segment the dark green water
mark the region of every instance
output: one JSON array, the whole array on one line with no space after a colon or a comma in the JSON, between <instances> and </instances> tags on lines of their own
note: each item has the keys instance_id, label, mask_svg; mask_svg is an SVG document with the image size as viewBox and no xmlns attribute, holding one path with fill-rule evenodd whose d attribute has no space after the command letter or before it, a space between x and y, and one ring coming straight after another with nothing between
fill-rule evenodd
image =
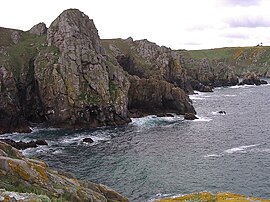
<instances>
[{"instance_id":1,"label":"dark green water","mask_svg":"<svg viewBox=\"0 0 270 202\"><path fill-rule=\"evenodd\" d=\"M270 102L270 85L259 86L222 88L216 89L214 93L202 93L191 97L200 119L195 121L185 121L181 116L170 118L159 118L151 116L135 120L128 126L115 128L105 128L89 131L75 131L35 128L33 133L20 135L16 134L4 135L16 139L28 140L42 138L48 140L50 145L24 151L26 155L40 158L48 162L50 166L74 173L77 177L108 185L126 196L132 201L138 202L147 201L157 198L201 191L209 191L213 192L224 191L229 191L252 196L270 198L270 126L269 122ZM91 137L96 141L89 145L82 143L82 138ZM221 110L227 111L226 116L216 113Z\"/></svg>"}]
</instances>

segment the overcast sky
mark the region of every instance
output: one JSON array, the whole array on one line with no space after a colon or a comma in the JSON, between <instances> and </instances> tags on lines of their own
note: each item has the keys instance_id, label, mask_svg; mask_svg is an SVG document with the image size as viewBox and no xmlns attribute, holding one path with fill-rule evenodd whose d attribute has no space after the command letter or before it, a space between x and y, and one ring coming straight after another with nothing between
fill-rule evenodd
<instances>
[{"instance_id":1,"label":"overcast sky","mask_svg":"<svg viewBox=\"0 0 270 202\"><path fill-rule=\"evenodd\" d=\"M160 45L164 45L176 49L201 49L222 47L247 46L254 46L262 42L265 45L270 45L270 0L41 0L8 0L1 3L0 12L0 26L4 27L28 30L34 25L40 22L45 22L47 26L64 10L70 8L75 8L79 9L93 19L101 38L127 38L131 36L135 39L147 39Z\"/></svg>"}]
</instances>

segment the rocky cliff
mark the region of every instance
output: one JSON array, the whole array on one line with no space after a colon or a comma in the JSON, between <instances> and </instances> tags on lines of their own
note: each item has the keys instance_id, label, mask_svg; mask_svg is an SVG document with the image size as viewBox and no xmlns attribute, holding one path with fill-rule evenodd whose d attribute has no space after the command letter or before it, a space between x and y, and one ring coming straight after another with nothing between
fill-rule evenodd
<instances>
[{"instance_id":1,"label":"rocky cliff","mask_svg":"<svg viewBox=\"0 0 270 202\"><path fill-rule=\"evenodd\" d=\"M222 69L226 70L226 77L228 77L232 84L236 83L236 76L240 77L244 77L248 72L254 73L260 77L269 77L270 67L270 47L264 46L257 46L253 47L241 47L221 48L205 50L181 51L183 56L183 64L193 71L189 72L201 81L205 81L205 75L202 79L200 73L203 71L201 70L206 69L206 73L208 72L210 78L213 77L209 72L216 72L215 75L220 75L217 69ZM201 67L201 68L197 69L199 63ZM212 71L207 70L212 68ZM208 67L204 68L203 67Z\"/></svg>"},{"instance_id":2,"label":"rocky cliff","mask_svg":"<svg viewBox=\"0 0 270 202\"><path fill-rule=\"evenodd\" d=\"M51 169L45 162L24 157L19 151L3 142L0 141L0 201L73 201L84 202L82 201L109 202L118 201L127 202L127 199L111 189L103 185L79 181L69 174Z\"/></svg>"},{"instance_id":3,"label":"rocky cliff","mask_svg":"<svg viewBox=\"0 0 270 202\"><path fill-rule=\"evenodd\" d=\"M187 93L193 93L193 90L187 76L187 70L180 65L180 56L177 52L173 51L169 48L163 46L161 47L153 43L146 40L133 41L132 37L125 40L121 39L112 39L102 40L102 44L111 58L116 58L117 61L129 75L129 79L131 84L128 96L129 97L128 106L131 115L135 116L151 114L163 115L167 113L185 114L186 113L196 113L191 103L191 100L188 98Z\"/></svg>"},{"instance_id":4,"label":"rocky cliff","mask_svg":"<svg viewBox=\"0 0 270 202\"><path fill-rule=\"evenodd\" d=\"M121 51L114 45L102 44L111 48L104 50L96 28L93 22L87 15L76 9L68 9L58 16L48 29L44 23L39 23L26 32L4 28L0 28L0 102L0 133L13 132L30 132L29 122L44 122L54 126L77 128L92 128L101 126L126 124L130 121L129 110L133 110L135 107L143 111L143 105L156 105L150 113L158 113L162 111L174 112L180 114L187 112L195 112L187 95L182 89L188 92L193 92L187 78L185 69L180 66L178 55L166 47L160 47L153 43L144 40L140 41L126 40L127 48L123 47ZM138 78L134 83L133 75L150 80L144 81L139 81L140 85L146 86L143 93L132 90L138 84ZM128 55L128 51L136 52L136 55ZM149 89L153 87L156 93ZM144 95L138 103L142 93ZM155 98L148 101L151 96ZM171 107L170 103L174 103Z\"/></svg>"},{"instance_id":5,"label":"rocky cliff","mask_svg":"<svg viewBox=\"0 0 270 202\"><path fill-rule=\"evenodd\" d=\"M108 60L105 52L101 45L97 30L93 22L84 14L78 10L67 10L62 13L51 25L47 31L47 49L39 54L35 60L35 77L39 85L40 98L43 104L47 121L53 124L66 126L71 125L82 127L94 127L108 125L116 125L126 123L129 121L127 114L128 89L130 84L121 67L117 64L113 64Z\"/></svg>"},{"instance_id":6,"label":"rocky cliff","mask_svg":"<svg viewBox=\"0 0 270 202\"><path fill-rule=\"evenodd\" d=\"M228 86L237 85L239 81L234 68L226 63L221 59L212 59L207 57L197 58L192 55L190 51L178 51L181 56L181 64L187 69L187 73L191 81L192 86L194 90L204 91L208 91L207 87L212 87Z\"/></svg>"},{"instance_id":7,"label":"rocky cliff","mask_svg":"<svg viewBox=\"0 0 270 202\"><path fill-rule=\"evenodd\" d=\"M102 44L103 46L111 56L116 58L119 64L131 75L135 75L141 78L149 79L150 78L166 81L173 84L188 93L193 93L193 90L190 84L189 80L187 76L187 71L181 64L181 56L178 52L164 46L159 46L154 43L147 40L140 40L134 41L131 37L125 40L121 39L112 39L102 40Z\"/></svg>"}]
</instances>

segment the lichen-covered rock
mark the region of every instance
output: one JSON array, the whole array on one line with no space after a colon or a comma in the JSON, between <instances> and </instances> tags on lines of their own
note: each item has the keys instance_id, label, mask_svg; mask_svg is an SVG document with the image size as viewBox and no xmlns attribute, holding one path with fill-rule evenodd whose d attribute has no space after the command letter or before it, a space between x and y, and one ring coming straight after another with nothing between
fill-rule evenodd
<instances>
[{"instance_id":1,"label":"lichen-covered rock","mask_svg":"<svg viewBox=\"0 0 270 202\"><path fill-rule=\"evenodd\" d=\"M49 202L51 201L50 198L44 195L39 195L32 193L21 193L17 192L7 191L4 189L0 189L0 201L9 202L44 202Z\"/></svg>"},{"instance_id":2,"label":"lichen-covered rock","mask_svg":"<svg viewBox=\"0 0 270 202\"><path fill-rule=\"evenodd\" d=\"M35 76L38 82L42 101L44 105L47 121L55 125L59 125L77 127L92 127L123 124L129 122L127 111L127 95L129 87L129 82L120 66L111 62L107 57L105 52L100 43L98 32L93 22L88 16L76 9L71 9L63 12L50 26L47 33L47 37L48 49L40 54L35 61Z\"/></svg>"},{"instance_id":3,"label":"lichen-covered rock","mask_svg":"<svg viewBox=\"0 0 270 202\"><path fill-rule=\"evenodd\" d=\"M238 84L241 85L256 85L267 84L267 81L263 80L260 80L259 76L253 72L247 72L244 76L243 80Z\"/></svg>"},{"instance_id":4,"label":"lichen-covered rock","mask_svg":"<svg viewBox=\"0 0 270 202\"><path fill-rule=\"evenodd\" d=\"M47 29L49 28L47 28L45 23L41 22L42 23L39 23L31 28L29 31L30 33L40 36L45 35L47 33Z\"/></svg>"},{"instance_id":5,"label":"lichen-covered rock","mask_svg":"<svg viewBox=\"0 0 270 202\"><path fill-rule=\"evenodd\" d=\"M183 90L188 93L194 93L188 79L186 69L181 65L180 60L181 60L179 52L170 49L164 46L160 46L147 40L140 40L134 41L131 37L125 40L121 39L106 40L102 40L102 44L111 55L117 58L118 63L131 75L135 75L141 78L152 78L160 80L164 80L175 85Z\"/></svg>"},{"instance_id":6,"label":"lichen-covered rock","mask_svg":"<svg viewBox=\"0 0 270 202\"><path fill-rule=\"evenodd\" d=\"M222 192L215 194L214 194L207 192L199 192L201 193L196 193L185 195L180 197L168 198L157 200L155 201L158 202L187 202L185 201L194 202L224 202L228 201L233 202L240 202L238 201L245 202L250 202L254 201L263 202L270 202L270 200L269 199L257 198L245 196L243 195L226 192Z\"/></svg>"},{"instance_id":7,"label":"lichen-covered rock","mask_svg":"<svg viewBox=\"0 0 270 202\"><path fill-rule=\"evenodd\" d=\"M207 58L200 60L191 58L188 56L182 53L182 58L181 62L183 66L187 69L188 75L192 80L197 81L203 85L207 87L208 86L212 87L229 86L237 85L238 83L238 78L233 70L233 68L227 65L224 62L216 60L211 60ZM197 88L197 83L196 82L192 82L193 86L192 84L193 89L198 90L200 91L201 86L198 86L199 88Z\"/></svg>"},{"instance_id":8,"label":"lichen-covered rock","mask_svg":"<svg viewBox=\"0 0 270 202\"><path fill-rule=\"evenodd\" d=\"M44 162L23 157L19 151L0 141L0 188L8 191L0 190L0 197L7 198L14 195L22 197L36 197L40 198L42 196L38 196L29 194L20 194L25 192L30 193L39 194L41 193L54 201L57 199L61 199L63 201L93 201L97 202L118 201L127 202L127 199L104 185L100 185L89 182L83 182L71 177L70 176L52 169L47 166ZM6 192L11 190L16 192Z\"/></svg>"},{"instance_id":9,"label":"lichen-covered rock","mask_svg":"<svg viewBox=\"0 0 270 202\"><path fill-rule=\"evenodd\" d=\"M191 103L191 101L183 90L163 80L151 79L141 79L135 76L130 77L131 86L129 92L129 104L128 106L131 113L133 113L132 116L140 116L152 114L157 114L155 115L170 113L183 114L187 112L196 113Z\"/></svg>"}]
</instances>

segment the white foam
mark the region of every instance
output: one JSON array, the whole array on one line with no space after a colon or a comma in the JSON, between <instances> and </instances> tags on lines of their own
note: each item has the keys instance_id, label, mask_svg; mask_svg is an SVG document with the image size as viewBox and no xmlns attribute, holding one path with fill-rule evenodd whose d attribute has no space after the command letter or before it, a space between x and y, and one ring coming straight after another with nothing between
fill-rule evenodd
<instances>
[{"instance_id":1,"label":"white foam","mask_svg":"<svg viewBox=\"0 0 270 202\"><path fill-rule=\"evenodd\" d=\"M60 141L61 144L65 145L78 144L76 145L83 144L83 139L86 138L91 138L94 142L90 144L86 144L85 142L85 145L93 145L97 144L102 141L107 141L111 139L111 136L102 131L98 131L100 132L88 133L90 132L82 133L78 134L74 136L66 136L61 140Z\"/></svg>"},{"instance_id":2,"label":"white foam","mask_svg":"<svg viewBox=\"0 0 270 202\"><path fill-rule=\"evenodd\" d=\"M225 150L225 153L232 154L237 152L241 153L245 153L248 151L245 151L249 148L255 147L260 145L258 144L254 144L256 145L250 145L237 147Z\"/></svg>"},{"instance_id":3,"label":"white foam","mask_svg":"<svg viewBox=\"0 0 270 202\"><path fill-rule=\"evenodd\" d=\"M63 150L62 149L58 149L53 152L51 153L54 154L62 154L63 152Z\"/></svg>"},{"instance_id":4,"label":"white foam","mask_svg":"<svg viewBox=\"0 0 270 202\"><path fill-rule=\"evenodd\" d=\"M26 156L31 155L33 153L46 153L50 150L52 149L46 145L42 145L35 148L28 148L24 150L22 150L22 154Z\"/></svg>"},{"instance_id":5,"label":"white foam","mask_svg":"<svg viewBox=\"0 0 270 202\"><path fill-rule=\"evenodd\" d=\"M206 117L202 117L196 116L199 118L192 121L199 122L208 122L212 120L211 118Z\"/></svg>"},{"instance_id":6,"label":"white foam","mask_svg":"<svg viewBox=\"0 0 270 202\"><path fill-rule=\"evenodd\" d=\"M189 98L192 100L203 100L207 98L201 97L199 96L201 95L189 95Z\"/></svg>"},{"instance_id":7,"label":"white foam","mask_svg":"<svg viewBox=\"0 0 270 202\"><path fill-rule=\"evenodd\" d=\"M229 94L225 95L222 96L226 97L236 97L237 95L232 94Z\"/></svg>"},{"instance_id":8,"label":"white foam","mask_svg":"<svg viewBox=\"0 0 270 202\"><path fill-rule=\"evenodd\" d=\"M212 114L215 115L226 115L226 113L218 113L221 111L212 111Z\"/></svg>"},{"instance_id":9,"label":"white foam","mask_svg":"<svg viewBox=\"0 0 270 202\"><path fill-rule=\"evenodd\" d=\"M247 84L243 85L231 86L228 88L236 89L241 88L245 88L256 87L256 85L245 85Z\"/></svg>"},{"instance_id":10,"label":"white foam","mask_svg":"<svg viewBox=\"0 0 270 202\"><path fill-rule=\"evenodd\" d=\"M130 124L138 126L146 125L145 124L153 119L157 118L157 116L155 115L150 115L145 117L139 118L131 118L132 122Z\"/></svg>"},{"instance_id":11,"label":"white foam","mask_svg":"<svg viewBox=\"0 0 270 202\"><path fill-rule=\"evenodd\" d=\"M208 154L203 157L205 158L214 158L212 157L217 158L222 156L223 155L215 154Z\"/></svg>"},{"instance_id":12,"label":"white foam","mask_svg":"<svg viewBox=\"0 0 270 202\"><path fill-rule=\"evenodd\" d=\"M173 123L184 120L183 116L178 116L174 114L172 114L173 117L170 116L166 117L158 117L155 115L150 115L145 117L139 118L134 118L130 119L133 121L129 124L136 126L143 127L149 127L158 125L164 123L169 123L167 124Z\"/></svg>"}]
</instances>

